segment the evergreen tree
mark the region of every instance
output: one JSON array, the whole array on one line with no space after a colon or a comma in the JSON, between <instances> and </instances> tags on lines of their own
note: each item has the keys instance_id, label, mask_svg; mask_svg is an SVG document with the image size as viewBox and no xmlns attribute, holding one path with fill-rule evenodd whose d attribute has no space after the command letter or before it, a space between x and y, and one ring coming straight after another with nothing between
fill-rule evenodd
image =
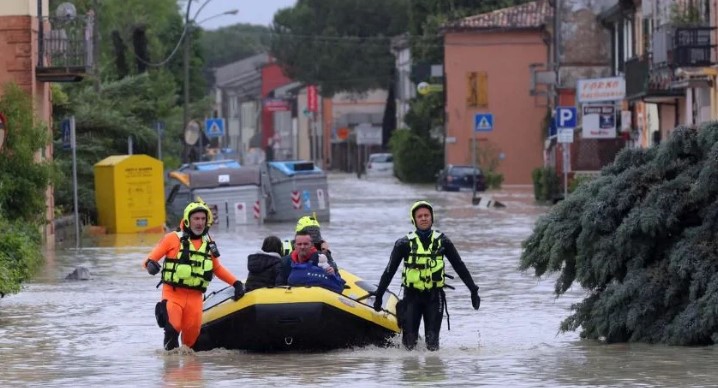
<instances>
[{"instance_id":1,"label":"evergreen tree","mask_svg":"<svg viewBox=\"0 0 718 388\"><path fill-rule=\"evenodd\" d=\"M291 79L318 85L322 96L332 96L339 91L362 92L375 88L388 89L391 85L394 59L390 51L390 38L405 31L408 16L407 0L344 0L340 2L330 2L323 0L299 0L294 7L280 10L274 16L271 52Z\"/></svg>"},{"instance_id":2,"label":"evergreen tree","mask_svg":"<svg viewBox=\"0 0 718 388\"><path fill-rule=\"evenodd\" d=\"M699 129L680 127L673 132L669 140L652 149L628 149L621 152L613 163L602 170L600 177L578 187L576 191L537 221L533 233L523 244L520 266L522 270L533 269L536 277L553 272L559 273L554 292L560 296L576 282L590 293L584 300L572 306L573 313L561 323L561 331L581 329L581 337L612 342L630 341L687 345L715 344L718 338L718 260L718 124L712 123Z\"/></svg>"}]
</instances>

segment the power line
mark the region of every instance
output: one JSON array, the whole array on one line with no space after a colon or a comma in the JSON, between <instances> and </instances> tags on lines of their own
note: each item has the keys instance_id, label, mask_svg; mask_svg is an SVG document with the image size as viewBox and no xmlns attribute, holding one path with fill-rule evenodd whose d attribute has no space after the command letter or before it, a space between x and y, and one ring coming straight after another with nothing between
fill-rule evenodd
<instances>
[{"instance_id":1,"label":"power line","mask_svg":"<svg viewBox=\"0 0 718 388\"><path fill-rule=\"evenodd\" d=\"M252 36L267 36L271 39L276 37L281 38L287 38L299 40L306 42L327 43L333 43L337 42L364 45L383 46L390 45L393 37L379 36L340 36L309 34L298 34L285 32L265 31L234 31L233 33L237 35ZM497 42L449 42L431 43L440 40L445 40L444 36L439 35L435 36L408 36L409 41L416 43L423 47L432 48L438 48L448 46L481 47L481 46L512 45L534 45L543 43L535 41ZM182 43L187 37L188 27L188 23L185 23L182 33L171 53L162 61L154 63L146 61L139 57L133 50L133 55L141 62L149 66L156 67L160 67L165 65L174 57ZM502 28L484 29L479 32L483 33L489 33L506 31Z\"/></svg>"},{"instance_id":2,"label":"power line","mask_svg":"<svg viewBox=\"0 0 718 388\"><path fill-rule=\"evenodd\" d=\"M314 41L320 43L332 43L336 42L347 43L354 43L360 45L371 45L384 46L391 43L392 37L386 37L376 36L372 37L344 36L316 35L286 33L270 31L236 31L235 34L240 35L257 35L283 38L281 37L293 38L302 41ZM424 47L464 46L483 46L506 45L526 45L543 44L542 42L534 41L498 42L458 42L448 43L444 42L438 43L430 43L433 41L444 40L446 37L437 35L433 37L427 36L409 36L408 39L417 43ZM503 28L496 28L494 29L485 29L479 31L482 33L493 33L507 31Z\"/></svg>"},{"instance_id":3,"label":"power line","mask_svg":"<svg viewBox=\"0 0 718 388\"><path fill-rule=\"evenodd\" d=\"M170 54L166 58L159 62L155 63L150 62L146 61L138 56L134 50L132 50L134 56L138 60L148 66L156 67L160 67L166 65L174 56L177 52L183 41L186 37L189 29L189 16L190 8L192 0L187 0L187 6L185 16L186 21L183 28L182 33L177 42L174 48ZM203 6L210 2L208 1L199 9L201 10Z\"/></svg>"},{"instance_id":4,"label":"power line","mask_svg":"<svg viewBox=\"0 0 718 388\"><path fill-rule=\"evenodd\" d=\"M137 60L149 66L156 67L160 67L165 65L174 57L186 36L188 29L186 25L177 43L172 51L166 58L159 62L155 63L150 62L146 61L138 56L133 50L133 54Z\"/></svg>"}]
</instances>

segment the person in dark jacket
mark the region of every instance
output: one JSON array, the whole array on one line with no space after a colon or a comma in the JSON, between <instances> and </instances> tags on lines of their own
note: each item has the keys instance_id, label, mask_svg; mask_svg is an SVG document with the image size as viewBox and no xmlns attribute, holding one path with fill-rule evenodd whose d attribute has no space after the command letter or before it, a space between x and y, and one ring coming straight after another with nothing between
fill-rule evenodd
<instances>
[{"instance_id":1,"label":"person in dark jacket","mask_svg":"<svg viewBox=\"0 0 718 388\"><path fill-rule=\"evenodd\" d=\"M401 303L403 310L401 314L402 343L410 351L417 345L419 328L423 316L427 350L434 351L439 349L439 335L446 303L444 290L445 282L445 257L471 292L472 307L478 311L480 304L479 289L450 239L438 230L432 230L434 215L432 204L425 201L417 201L410 209L411 221L416 230L397 240L391 253L389 262L382 275L375 294L374 310L379 311L383 310L382 297L398 268L403 262L402 281L404 297Z\"/></svg>"},{"instance_id":2,"label":"person in dark jacket","mask_svg":"<svg viewBox=\"0 0 718 388\"><path fill-rule=\"evenodd\" d=\"M281 268L281 262L282 242L280 238L276 236L267 236L264 240L260 251L248 256L247 267L249 272L247 280L245 284L246 291L250 291L259 288L268 287L272 287L276 284L276 279L280 272Z\"/></svg>"}]
</instances>

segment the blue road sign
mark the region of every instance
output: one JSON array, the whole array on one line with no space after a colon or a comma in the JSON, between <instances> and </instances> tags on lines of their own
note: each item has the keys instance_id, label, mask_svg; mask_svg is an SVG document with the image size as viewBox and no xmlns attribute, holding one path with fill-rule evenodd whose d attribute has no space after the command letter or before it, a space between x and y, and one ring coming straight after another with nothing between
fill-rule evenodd
<instances>
[{"instance_id":1,"label":"blue road sign","mask_svg":"<svg viewBox=\"0 0 718 388\"><path fill-rule=\"evenodd\" d=\"M311 210L311 205L310 194L308 190L304 190L302 194L303 197L303 201L305 210Z\"/></svg>"},{"instance_id":2,"label":"blue road sign","mask_svg":"<svg viewBox=\"0 0 718 388\"><path fill-rule=\"evenodd\" d=\"M555 119L557 128L575 128L577 125L577 111L576 107L557 107Z\"/></svg>"},{"instance_id":3,"label":"blue road sign","mask_svg":"<svg viewBox=\"0 0 718 388\"><path fill-rule=\"evenodd\" d=\"M70 149L71 147L71 126L70 119L62 119L61 124L62 147L62 148L66 150Z\"/></svg>"},{"instance_id":4,"label":"blue road sign","mask_svg":"<svg viewBox=\"0 0 718 388\"><path fill-rule=\"evenodd\" d=\"M555 116L551 121L550 119L549 128L549 137L552 137L557 135L558 134L558 130L556 125L556 121Z\"/></svg>"},{"instance_id":5,"label":"blue road sign","mask_svg":"<svg viewBox=\"0 0 718 388\"><path fill-rule=\"evenodd\" d=\"M474 128L474 132L489 132L493 130L493 114L489 113L476 113L475 116Z\"/></svg>"},{"instance_id":6,"label":"blue road sign","mask_svg":"<svg viewBox=\"0 0 718 388\"><path fill-rule=\"evenodd\" d=\"M210 138L220 137L225 135L225 123L223 118L211 118L205 120L204 130L207 137Z\"/></svg>"}]
</instances>

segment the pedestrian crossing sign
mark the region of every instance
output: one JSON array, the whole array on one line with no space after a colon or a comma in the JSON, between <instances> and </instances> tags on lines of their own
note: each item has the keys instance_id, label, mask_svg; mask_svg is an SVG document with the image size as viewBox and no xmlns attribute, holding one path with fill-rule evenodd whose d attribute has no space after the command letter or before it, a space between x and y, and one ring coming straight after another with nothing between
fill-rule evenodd
<instances>
[{"instance_id":1,"label":"pedestrian crossing sign","mask_svg":"<svg viewBox=\"0 0 718 388\"><path fill-rule=\"evenodd\" d=\"M493 114L489 113L477 113L475 116L474 128L474 132L488 132L492 131L493 127Z\"/></svg>"},{"instance_id":2,"label":"pedestrian crossing sign","mask_svg":"<svg viewBox=\"0 0 718 388\"><path fill-rule=\"evenodd\" d=\"M204 128L206 136L209 138L214 138L224 136L225 132L225 123L223 118L211 118L205 120L205 124Z\"/></svg>"}]
</instances>

